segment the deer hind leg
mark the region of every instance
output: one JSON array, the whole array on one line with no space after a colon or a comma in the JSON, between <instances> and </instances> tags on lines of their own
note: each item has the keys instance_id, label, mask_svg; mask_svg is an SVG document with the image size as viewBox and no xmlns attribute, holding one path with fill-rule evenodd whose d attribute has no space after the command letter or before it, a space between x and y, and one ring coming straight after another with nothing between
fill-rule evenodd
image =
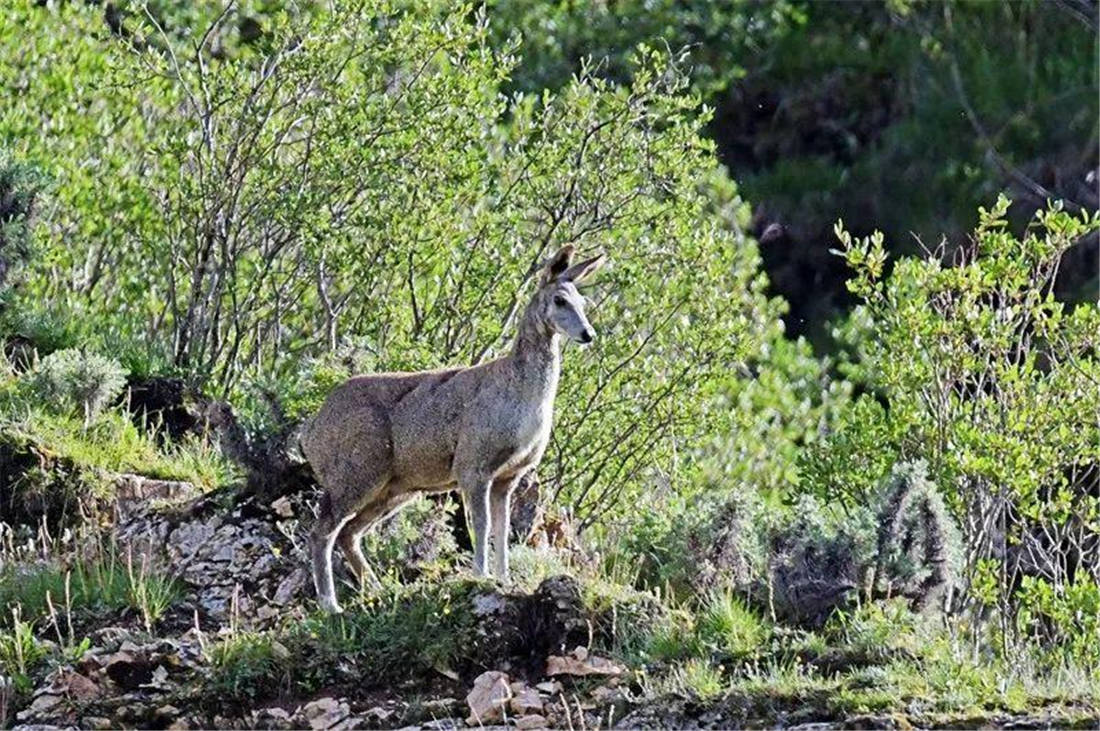
<instances>
[{"instance_id":1,"label":"deer hind leg","mask_svg":"<svg viewBox=\"0 0 1100 731\"><path fill-rule=\"evenodd\" d=\"M389 480L389 464L378 463L372 471L363 472L358 469L357 481L364 489L354 491L333 489L327 489L320 502L317 519L311 537L311 554L314 581L319 604L326 612L337 613L341 611L337 600L333 575L332 555L337 540L344 526L352 521L372 498L376 498L380 488ZM341 485L348 484L347 471L342 478L334 482Z\"/></svg>"},{"instance_id":2,"label":"deer hind leg","mask_svg":"<svg viewBox=\"0 0 1100 731\"><path fill-rule=\"evenodd\" d=\"M362 539L365 533L374 526L394 514L415 497L415 493L393 494L392 483L384 495L372 500L341 528L338 535L337 542L350 569L361 587L368 586L375 588L379 587L380 583L375 573L370 567L362 550Z\"/></svg>"},{"instance_id":3,"label":"deer hind leg","mask_svg":"<svg viewBox=\"0 0 1100 731\"><path fill-rule=\"evenodd\" d=\"M346 518L339 518L329 494L325 493L322 497L319 505L318 514L311 537L310 546L314 583L318 602L323 610L330 613L338 613L342 611L336 597L332 566L332 552L338 534Z\"/></svg>"}]
</instances>

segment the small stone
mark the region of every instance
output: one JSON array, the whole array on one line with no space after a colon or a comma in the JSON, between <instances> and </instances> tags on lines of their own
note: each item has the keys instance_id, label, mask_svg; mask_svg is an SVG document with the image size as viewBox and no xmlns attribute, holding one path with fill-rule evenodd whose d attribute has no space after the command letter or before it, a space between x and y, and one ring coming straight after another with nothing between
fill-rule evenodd
<instances>
[{"instance_id":1,"label":"small stone","mask_svg":"<svg viewBox=\"0 0 1100 731\"><path fill-rule=\"evenodd\" d=\"M100 689L92 680L77 672L69 672L59 676L54 685L71 699L86 701L99 695Z\"/></svg>"},{"instance_id":2,"label":"small stone","mask_svg":"<svg viewBox=\"0 0 1100 731\"><path fill-rule=\"evenodd\" d=\"M119 687L125 689L135 689L152 680L153 672L151 665L146 658L139 658L135 654L140 648L133 647L131 643L124 643L124 647L130 645L134 649L123 649L103 659L102 665L109 678Z\"/></svg>"},{"instance_id":3,"label":"small stone","mask_svg":"<svg viewBox=\"0 0 1100 731\"><path fill-rule=\"evenodd\" d=\"M563 690L562 684L558 681L551 680L553 681L545 681L538 683L535 687L541 692L551 695L559 693Z\"/></svg>"},{"instance_id":4,"label":"small stone","mask_svg":"<svg viewBox=\"0 0 1100 731\"><path fill-rule=\"evenodd\" d=\"M502 718L504 709L512 695L508 677L505 673L498 671L486 671L475 679L473 687L467 696L466 701L471 712L465 721L470 725L483 725L487 722Z\"/></svg>"},{"instance_id":5,"label":"small stone","mask_svg":"<svg viewBox=\"0 0 1100 731\"><path fill-rule=\"evenodd\" d=\"M439 663L432 665L432 669L444 676L454 681L459 681L459 676L457 672Z\"/></svg>"},{"instance_id":6,"label":"small stone","mask_svg":"<svg viewBox=\"0 0 1100 731\"><path fill-rule=\"evenodd\" d=\"M285 604L291 600L297 593L305 587L308 577L305 571L299 568L290 573L287 577L282 580L276 589L273 596L273 601L277 604Z\"/></svg>"},{"instance_id":7,"label":"small stone","mask_svg":"<svg viewBox=\"0 0 1100 731\"><path fill-rule=\"evenodd\" d=\"M453 714L461 712L461 701L453 697L441 697L424 701L422 705L423 709L432 716L441 716L445 715L449 716Z\"/></svg>"},{"instance_id":8,"label":"small stone","mask_svg":"<svg viewBox=\"0 0 1100 731\"><path fill-rule=\"evenodd\" d=\"M97 731L115 728L115 724L109 718L98 716L86 716L80 721L85 728Z\"/></svg>"},{"instance_id":9,"label":"small stone","mask_svg":"<svg viewBox=\"0 0 1100 731\"><path fill-rule=\"evenodd\" d=\"M482 594L474 598L473 603L473 610L475 615L480 616L485 616L502 611L505 606L505 601L500 595L494 594Z\"/></svg>"},{"instance_id":10,"label":"small stone","mask_svg":"<svg viewBox=\"0 0 1100 731\"><path fill-rule=\"evenodd\" d=\"M621 691L613 687L607 686L599 686L592 690L590 694L593 700L600 704L609 702L622 696Z\"/></svg>"},{"instance_id":11,"label":"small stone","mask_svg":"<svg viewBox=\"0 0 1100 731\"><path fill-rule=\"evenodd\" d=\"M276 618L279 614L279 610L272 606L266 604L259 607L256 612L256 619L260 622L264 622Z\"/></svg>"},{"instance_id":12,"label":"small stone","mask_svg":"<svg viewBox=\"0 0 1100 731\"><path fill-rule=\"evenodd\" d=\"M375 722L373 725L377 725L382 723L388 718L393 715L394 712L381 706L376 706L369 709L363 714L364 718L368 718Z\"/></svg>"},{"instance_id":13,"label":"small stone","mask_svg":"<svg viewBox=\"0 0 1100 731\"><path fill-rule=\"evenodd\" d=\"M283 496L271 503L271 507L275 514L283 518L290 518L294 516L294 510L290 500L285 496Z\"/></svg>"},{"instance_id":14,"label":"small stone","mask_svg":"<svg viewBox=\"0 0 1100 731\"><path fill-rule=\"evenodd\" d=\"M329 697L324 697L308 703L301 708L301 714L306 720L310 728L316 731L321 731L335 727L349 716L350 710L348 704Z\"/></svg>"},{"instance_id":15,"label":"small stone","mask_svg":"<svg viewBox=\"0 0 1100 731\"><path fill-rule=\"evenodd\" d=\"M515 727L518 729L539 729L548 727L547 720L544 716L537 714L518 716L515 720Z\"/></svg>"},{"instance_id":16,"label":"small stone","mask_svg":"<svg viewBox=\"0 0 1100 731\"><path fill-rule=\"evenodd\" d=\"M623 668L609 660L596 656L588 656L586 651L584 659L576 657L576 650L573 655L561 656L552 655L547 658L546 676L564 675L583 676L590 675L619 675L624 672Z\"/></svg>"},{"instance_id":17,"label":"small stone","mask_svg":"<svg viewBox=\"0 0 1100 731\"><path fill-rule=\"evenodd\" d=\"M513 696L509 702L509 706L513 714L518 715L523 715L531 713L540 713L543 709L543 702L537 690L532 688L521 682L516 682L511 685Z\"/></svg>"},{"instance_id":18,"label":"small stone","mask_svg":"<svg viewBox=\"0 0 1100 731\"><path fill-rule=\"evenodd\" d=\"M168 675L168 670L162 665L158 665L154 670L150 679L147 683L142 684L141 687L146 688L151 688L156 689L163 688L167 685Z\"/></svg>"},{"instance_id":19,"label":"small stone","mask_svg":"<svg viewBox=\"0 0 1100 731\"><path fill-rule=\"evenodd\" d=\"M291 654L288 648L278 641L272 641L271 646L271 651L273 658L280 661L290 659Z\"/></svg>"},{"instance_id":20,"label":"small stone","mask_svg":"<svg viewBox=\"0 0 1100 731\"><path fill-rule=\"evenodd\" d=\"M275 720L286 721L290 721L291 717L289 713L285 709L276 706L271 708L261 709L258 713L259 717L264 717Z\"/></svg>"},{"instance_id":21,"label":"small stone","mask_svg":"<svg viewBox=\"0 0 1100 731\"><path fill-rule=\"evenodd\" d=\"M30 706L17 714L16 719L19 721L30 721L43 720L50 717L63 704L63 699L56 695L46 693L36 696Z\"/></svg>"}]
</instances>

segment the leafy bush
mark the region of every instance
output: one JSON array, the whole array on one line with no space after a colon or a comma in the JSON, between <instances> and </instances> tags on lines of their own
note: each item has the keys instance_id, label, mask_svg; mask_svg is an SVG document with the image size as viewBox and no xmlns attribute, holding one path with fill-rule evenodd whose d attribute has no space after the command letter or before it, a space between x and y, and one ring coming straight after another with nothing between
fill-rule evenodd
<instances>
[{"instance_id":1,"label":"leafy bush","mask_svg":"<svg viewBox=\"0 0 1100 731\"><path fill-rule=\"evenodd\" d=\"M754 656L770 638L771 628L760 616L730 591L712 592L701 609L698 621L698 633L703 643L724 658L742 659Z\"/></svg>"},{"instance_id":2,"label":"leafy bush","mask_svg":"<svg viewBox=\"0 0 1100 731\"><path fill-rule=\"evenodd\" d=\"M48 655L47 647L35 636L33 623L23 619L18 606L9 608L10 624L5 616L5 629L0 632L0 663L13 677L16 691L25 693L31 690L29 674L39 662Z\"/></svg>"},{"instance_id":3,"label":"leafy bush","mask_svg":"<svg viewBox=\"0 0 1100 731\"><path fill-rule=\"evenodd\" d=\"M1043 581L1060 597L1072 587L1100 583L1100 542L1096 527L1100 498L1095 489L1100 425L1092 408L1100 375L1100 308L1094 302L1069 307L1053 297L1053 284L1064 251L1100 226L1100 216L1086 212L1072 216L1057 205L1040 212L1024 237L1013 236L1005 218L1010 202L1002 197L992 209L983 211L972 245L896 262L888 279L882 235L857 240L837 225L844 257L856 273L848 286L864 301L843 333L853 351L847 371L888 405L874 415L886 440L884 451L924 460L962 534L961 608L980 614L993 607L1000 615L1000 643L1013 644L1012 619L1032 593L1015 591L1025 576ZM842 433L829 440L849 453L860 446L861 438ZM847 503L861 499L862 480L855 479ZM859 418L851 423L857 429L867 421ZM878 468L880 462L853 469Z\"/></svg>"},{"instance_id":4,"label":"leafy bush","mask_svg":"<svg viewBox=\"0 0 1100 731\"><path fill-rule=\"evenodd\" d=\"M0 450L7 468L0 476L0 492L8 507L7 520L36 523L48 512L51 526L61 519L76 519L79 515L78 505L89 509L88 499L110 497L114 486L113 476L119 473L134 473L161 479L187 481L204 490L231 484L238 479L239 470L212 445L202 440L192 438L176 444L161 444L154 434L142 430L127 416L114 409L107 410L88 425L77 417L53 414L15 398L0 413Z\"/></svg>"},{"instance_id":5,"label":"leafy bush","mask_svg":"<svg viewBox=\"0 0 1100 731\"><path fill-rule=\"evenodd\" d=\"M713 408L729 410L730 421L728 428L712 436L702 467L703 472L714 486L742 481L764 496L778 498L788 495L804 480L814 484L815 476L806 477L799 456L818 446L835 422L850 412L852 383L835 377L831 359L816 357L805 339L787 340L781 333L766 342L760 355L747 363L743 378L729 378Z\"/></svg>"},{"instance_id":6,"label":"leafy bush","mask_svg":"<svg viewBox=\"0 0 1100 731\"><path fill-rule=\"evenodd\" d=\"M421 498L367 534L364 540L364 551L370 565L380 574L398 570L403 581L423 576L439 578L456 565L459 554L452 528L457 502L448 496L442 500Z\"/></svg>"},{"instance_id":7,"label":"leafy bush","mask_svg":"<svg viewBox=\"0 0 1100 731\"><path fill-rule=\"evenodd\" d=\"M213 670L209 687L220 698L242 699L263 696L271 692L273 683L276 687L284 687L289 680L290 669L285 664L290 652L271 633L239 632L230 635L211 647L208 654Z\"/></svg>"},{"instance_id":8,"label":"leafy bush","mask_svg":"<svg viewBox=\"0 0 1100 731\"><path fill-rule=\"evenodd\" d=\"M706 0L629 0L613 3L546 3L535 0L494 0L490 4L494 32L500 44L516 33L520 33L522 61L511 83L515 87L528 92L559 88L588 59L598 66L600 73L618 81L628 81L632 72L631 55L639 43L663 43L673 50L688 49L692 54L692 76L696 87L709 94L723 92L745 72L744 61L779 35L804 22L804 10L789 0L774 1L765 9L753 3L717 3Z\"/></svg>"},{"instance_id":9,"label":"leafy bush","mask_svg":"<svg viewBox=\"0 0 1100 731\"><path fill-rule=\"evenodd\" d=\"M475 622L470 599L479 585L466 579L432 583L418 583L396 588L392 595L373 597L343 616L317 615L276 630L228 636L209 652L216 668L211 681L217 692L231 698L272 697L282 691L311 692L336 683L353 683L357 686L392 685L396 679L407 680L438 669L448 670L476 644Z\"/></svg>"},{"instance_id":10,"label":"leafy bush","mask_svg":"<svg viewBox=\"0 0 1100 731\"><path fill-rule=\"evenodd\" d=\"M864 573L874 559L873 513L867 509L845 514L831 513L810 495L801 495L769 533L767 591L768 606L773 615L801 624L817 625L828 619L835 609L847 606L859 597Z\"/></svg>"},{"instance_id":11,"label":"leafy bush","mask_svg":"<svg viewBox=\"0 0 1100 731\"><path fill-rule=\"evenodd\" d=\"M649 512L650 518L640 521L621 539L624 556L611 559L637 565L636 580L643 585L662 587L680 601L714 603L716 597L737 597L790 622L817 625L860 597L906 596L918 607L943 607L941 600L956 583L962 556L955 519L948 515L938 489L926 479L923 464L900 463L868 493L866 502L857 506L829 505L810 493L796 495L786 502L762 500L745 485L673 508L667 504L663 513Z\"/></svg>"},{"instance_id":12,"label":"leafy bush","mask_svg":"<svg viewBox=\"0 0 1100 731\"><path fill-rule=\"evenodd\" d=\"M61 414L76 412L82 413L87 423L109 403L118 397L126 383L126 371L115 361L95 354L73 349L67 349L54 352L41 359L25 377L25 384L31 398L36 400L45 407Z\"/></svg>"},{"instance_id":13,"label":"leafy bush","mask_svg":"<svg viewBox=\"0 0 1100 731\"><path fill-rule=\"evenodd\" d=\"M0 148L0 306L4 305L9 290L20 268L26 264L31 254L31 226L37 198L42 188L42 178L35 168L12 159L8 153Z\"/></svg>"},{"instance_id":14,"label":"leafy bush","mask_svg":"<svg viewBox=\"0 0 1100 731\"><path fill-rule=\"evenodd\" d=\"M589 63L613 79L630 79L629 53L641 42L684 50L692 70L693 86L716 111L708 130L719 156L737 178L762 223L781 222L782 236L763 245L765 264L774 291L790 302L789 331L808 334L816 346L832 349L829 320L853 305L844 292L845 269L826 255L831 224L841 215L858 231L884 230L895 253L918 251L909 232L960 241L973 226L976 207L1009 187L1020 199L1012 214L1017 225L1053 197L1093 210L1098 202L1091 174L1100 163L1094 143L1097 114L1094 9L1067 2L968 3L947 5L906 0L854 3L795 0L772 2L707 2L703 0L623 0L612 3L548 3L537 0L496 0L492 5L497 38L521 34L520 61L511 82L520 89L556 88ZM1063 273L1059 291L1079 301L1096 294L1096 251L1094 247Z\"/></svg>"},{"instance_id":15,"label":"leafy bush","mask_svg":"<svg viewBox=\"0 0 1100 731\"><path fill-rule=\"evenodd\" d=\"M719 589L732 586L750 594L763 583L767 574L769 526L775 521L763 501L748 487L739 486L723 494L717 493L693 499L664 492L650 495L652 502L614 543L615 552L607 559L612 566L623 564L633 567L633 579L638 585L660 588L681 601Z\"/></svg>"},{"instance_id":16,"label":"leafy bush","mask_svg":"<svg viewBox=\"0 0 1100 731\"><path fill-rule=\"evenodd\" d=\"M1047 649L1047 654L1040 666L1049 669L1058 670L1076 665L1091 669L1100 681L1100 644L1095 640L1100 634L1100 584L1085 575L1079 575L1073 582L1060 586L1042 577L1024 576L1021 580L1019 603L1021 608L1016 617L1016 626L1022 636Z\"/></svg>"},{"instance_id":17,"label":"leafy bush","mask_svg":"<svg viewBox=\"0 0 1100 731\"><path fill-rule=\"evenodd\" d=\"M347 341L370 352L372 369L393 370L482 361L503 350L540 259L563 243L607 251L613 263L593 292L592 319L602 336L597 347L567 355L555 432L541 480L556 501L570 504L582 530L627 506L657 472L688 482L694 446L729 422L733 412L707 408L738 363L754 357L777 332L779 304L765 297L755 245L713 212L717 199L735 196L700 133L707 119L676 60L646 48L637 53L631 85L619 87L584 72L554 95L505 97L498 92L514 65L509 49L494 49L485 17L433 3L400 6L372 0L306 17L289 14L272 20L262 49L236 56L211 59L208 48L170 55L155 49L175 42L150 25L139 32L156 41L139 54L116 43L90 49L98 9L69 4L57 9L22 0L1 21L0 54L17 61L0 69L0 83L28 80L17 104L0 112L0 137L57 175L57 203L43 227L52 265L33 269L26 296L67 306L92 342L132 342L139 353L161 354L213 393L241 400L255 382L286 400L302 360L338 352ZM28 123L44 113L66 134L29 134ZM16 38L32 39L36 53L15 52ZM109 192L97 188L105 175L113 181Z\"/></svg>"},{"instance_id":18,"label":"leafy bush","mask_svg":"<svg viewBox=\"0 0 1100 731\"><path fill-rule=\"evenodd\" d=\"M877 586L871 581L873 592L914 597L919 606L929 606L938 601L942 605L956 581L961 568L962 552L958 530L953 520L948 514L939 491L927 480L925 464L919 462L896 464L886 485L878 518L875 577L885 579L886 587Z\"/></svg>"}]
</instances>

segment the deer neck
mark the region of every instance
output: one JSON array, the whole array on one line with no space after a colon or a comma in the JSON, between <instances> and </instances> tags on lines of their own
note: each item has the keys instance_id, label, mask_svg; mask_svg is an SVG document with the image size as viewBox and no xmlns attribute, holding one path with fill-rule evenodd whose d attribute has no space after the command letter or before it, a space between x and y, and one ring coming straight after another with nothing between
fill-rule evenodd
<instances>
[{"instance_id":1,"label":"deer neck","mask_svg":"<svg viewBox=\"0 0 1100 731\"><path fill-rule=\"evenodd\" d=\"M533 396L545 398L552 401L556 392L560 371L560 336L551 328L528 312L522 320L510 357L513 365L525 390L529 389Z\"/></svg>"}]
</instances>

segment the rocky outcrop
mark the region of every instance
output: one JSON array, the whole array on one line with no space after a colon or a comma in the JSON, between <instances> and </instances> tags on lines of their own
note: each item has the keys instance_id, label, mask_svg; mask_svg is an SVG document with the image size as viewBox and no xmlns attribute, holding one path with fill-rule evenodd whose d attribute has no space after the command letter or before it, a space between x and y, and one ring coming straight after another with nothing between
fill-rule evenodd
<instances>
[{"instance_id":1,"label":"rocky outcrop","mask_svg":"<svg viewBox=\"0 0 1100 731\"><path fill-rule=\"evenodd\" d=\"M266 503L257 498L214 493L180 506L170 506L125 515L117 531L119 542L169 571L186 586L188 607L208 626L221 626L232 620L253 627L265 626L290 611L292 604L305 597L308 578L302 515L308 528L310 513L306 496L284 497Z\"/></svg>"},{"instance_id":2,"label":"rocky outcrop","mask_svg":"<svg viewBox=\"0 0 1100 731\"><path fill-rule=\"evenodd\" d=\"M113 728L123 726L165 726L184 714L171 700L178 698L203 671L204 659L201 637L194 631L176 639L159 639L142 642L137 634L120 627L105 627L94 634L94 645L76 661L56 667L35 689L29 704L15 715L16 728L81 725L86 728Z\"/></svg>"}]
</instances>

